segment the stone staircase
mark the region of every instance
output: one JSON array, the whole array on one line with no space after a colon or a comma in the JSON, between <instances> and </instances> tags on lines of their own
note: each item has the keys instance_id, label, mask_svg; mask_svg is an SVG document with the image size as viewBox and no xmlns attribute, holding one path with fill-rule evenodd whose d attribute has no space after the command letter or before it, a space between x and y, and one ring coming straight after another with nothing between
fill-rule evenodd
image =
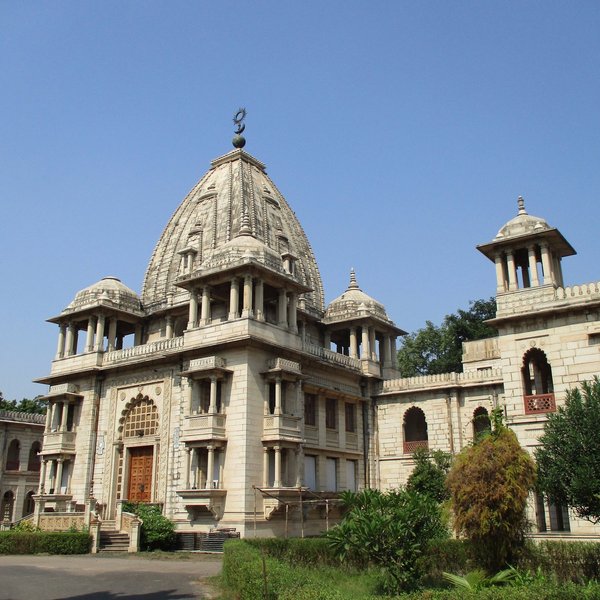
<instances>
[{"instance_id":1,"label":"stone staircase","mask_svg":"<svg viewBox=\"0 0 600 600\"><path fill-rule=\"evenodd\" d=\"M116 522L113 520L102 521L100 528L100 533L99 552L128 552L130 540L129 534L117 531L116 526Z\"/></svg>"}]
</instances>

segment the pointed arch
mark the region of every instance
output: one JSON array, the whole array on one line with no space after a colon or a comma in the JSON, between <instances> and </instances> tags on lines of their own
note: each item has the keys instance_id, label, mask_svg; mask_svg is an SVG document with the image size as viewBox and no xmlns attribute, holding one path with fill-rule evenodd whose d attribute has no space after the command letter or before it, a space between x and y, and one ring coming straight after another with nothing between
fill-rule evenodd
<instances>
[{"instance_id":1,"label":"pointed arch","mask_svg":"<svg viewBox=\"0 0 600 600\"><path fill-rule=\"evenodd\" d=\"M18 471L20 468L20 441L17 439L13 439L10 443L8 447L6 458L6 471Z\"/></svg>"},{"instance_id":2,"label":"pointed arch","mask_svg":"<svg viewBox=\"0 0 600 600\"><path fill-rule=\"evenodd\" d=\"M473 439L476 439L485 433L491 431L491 423L488 410L484 406L479 406L474 410L473 415L472 423L473 427Z\"/></svg>"},{"instance_id":3,"label":"pointed arch","mask_svg":"<svg viewBox=\"0 0 600 600\"><path fill-rule=\"evenodd\" d=\"M122 438L141 437L155 434L158 428L158 410L152 399L139 393L136 398L132 398L126 405L122 412L119 422L119 432Z\"/></svg>"},{"instance_id":4,"label":"pointed arch","mask_svg":"<svg viewBox=\"0 0 600 600\"><path fill-rule=\"evenodd\" d=\"M523 358L523 363L521 371L524 394L524 406L526 414L543 413L556 410L551 366L544 352L540 348L533 347L526 352Z\"/></svg>"},{"instance_id":5,"label":"pointed arch","mask_svg":"<svg viewBox=\"0 0 600 600\"><path fill-rule=\"evenodd\" d=\"M39 472L41 463L40 457L41 445L39 441L35 441L32 445L29 452L28 463L27 471Z\"/></svg>"},{"instance_id":6,"label":"pointed arch","mask_svg":"<svg viewBox=\"0 0 600 600\"><path fill-rule=\"evenodd\" d=\"M403 452L406 454L411 454L418 448L428 448L428 431L426 418L424 412L416 406L413 406L404 413L403 426L404 441L403 444Z\"/></svg>"}]
</instances>

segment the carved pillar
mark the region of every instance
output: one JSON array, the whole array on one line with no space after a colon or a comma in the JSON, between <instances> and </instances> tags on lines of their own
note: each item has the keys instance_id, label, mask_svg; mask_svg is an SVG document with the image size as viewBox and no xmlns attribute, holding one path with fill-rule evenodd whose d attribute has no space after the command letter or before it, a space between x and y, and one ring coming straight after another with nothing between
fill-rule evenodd
<instances>
[{"instance_id":1,"label":"carved pillar","mask_svg":"<svg viewBox=\"0 0 600 600\"><path fill-rule=\"evenodd\" d=\"M45 493L45 485L47 470L47 465L48 461L44 458L42 461L40 478L39 487L38 493L41 495Z\"/></svg>"},{"instance_id":2,"label":"carved pillar","mask_svg":"<svg viewBox=\"0 0 600 600\"><path fill-rule=\"evenodd\" d=\"M263 448L263 487L269 487L269 447L265 446Z\"/></svg>"},{"instance_id":3,"label":"carved pillar","mask_svg":"<svg viewBox=\"0 0 600 600\"><path fill-rule=\"evenodd\" d=\"M200 325L205 325L211 322L211 318L210 305L211 299L209 286L205 285L202 289L201 315L200 321Z\"/></svg>"},{"instance_id":4,"label":"carved pillar","mask_svg":"<svg viewBox=\"0 0 600 600\"><path fill-rule=\"evenodd\" d=\"M65 343L66 325L62 323L59 326L59 333L57 346L56 359L63 358L65 351Z\"/></svg>"},{"instance_id":5,"label":"carved pillar","mask_svg":"<svg viewBox=\"0 0 600 600\"><path fill-rule=\"evenodd\" d=\"M208 445L207 448L208 453L207 462L207 481L206 488L213 488L214 470L214 450L215 450L213 445Z\"/></svg>"},{"instance_id":6,"label":"carved pillar","mask_svg":"<svg viewBox=\"0 0 600 600\"><path fill-rule=\"evenodd\" d=\"M230 283L230 293L229 312L228 319L231 320L239 318L238 304L239 306L239 283L237 278L233 278Z\"/></svg>"},{"instance_id":7,"label":"carved pillar","mask_svg":"<svg viewBox=\"0 0 600 600\"><path fill-rule=\"evenodd\" d=\"M293 333L297 333L298 329L297 324L297 293L293 292L290 294L290 298L288 308L288 327Z\"/></svg>"},{"instance_id":8,"label":"carved pillar","mask_svg":"<svg viewBox=\"0 0 600 600\"><path fill-rule=\"evenodd\" d=\"M252 292L253 288L252 277L250 274L244 275L243 300L243 304L242 317L248 318L253 316L252 297Z\"/></svg>"},{"instance_id":9,"label":"carved pillar","mask_svg":"<svg viewBox=\"0 0 600 600\"><path fill-rule=\"evenodd\" d=\"M186 392L186 403L188 411L188 415L192 416L193 412L194 391L195 381L190 377L188 380L188 386Z\"/></svg>"},{"instance_id":10,"label":"carved pillar","mask_svg":"<svg viewBox=\"0 0 600 600\"><path fill-rule=\"evenodd\" d=\"M190 482L191 460L191 448L186 446L185 451L185 464L184 481L185 489L190 489Z\"/></svg>"},{"instance_id":11,"label":"carved pillar","mask_svg":"<svg viewBox=\"0 0 600 600\"><path fill-rule=\"evenodd\" d=\"M384 358L383 365L387 368L393 368L393 363L391 341L391 335L385 335L383 338Z\"/></svg>"},{"instance_id":12,"label":"carved pillar","mask_svg":"<svg viewBox=\"0 0 600 600\"><path fill-rule=\"evenodd\" d=\"M224 458L225 451L223 447L218 450L218 488L221 489L223 488L224 464Z\"/></svg>"},{"instance_id":13,"label":"carved pillar","mask_svg":"<svg viewBox=\"0 0 600 600\"><path fill-rule=\"evenodd\" d=\"M274 415L282 415L282 380L280 376L275 379L275 406Z\"/></svg>"},{"instance_id":14,"label":"carved pillar","mask_svg":"<svg viewBox=\"0 0 600 600\"><path fill-rule=\"evenodd\" d=\"M97 352L104 350L104 341L105 321L106 317L102 314L99 314L97 320L96 325L95 348Z\"/></svg>"},{"instance_id":15,"label":"carved pillar","mask_svg":"<svg viewBox=\"0 0 600 600\"><path fill-rule=\"evenodd\" d=\"M67 425L68 411L69 405L68 403L63 401L62 404L62 411L61 416L60 431L64 432L65 431L67 430Z\"/></svg>"},{"instance_id":16,"label":"carved pillar","mask_svg":"<svg viewBox=\"0 0 600 600\"><path fill-rule=\"evenodd\" d=\"M166 318L166 326L165 337L170 340L173 336L173 318L171 315L167 315Z\"/></svg>"},{"instance_id":17,"label":"carved pillar","mask_svg":"<svg viewBox=\"0 0 600 600\"><path fill-rule=\"evenodd\" d=\"M61 494L61 488L63 468L64 459L61 457L56 460L57 465L55 473L54 494Z\"/></svg>"},{"instance_id":18,"label":"carved pillar","mask_svg":"<svg viewBox=\"0 0 600 600\"><path fill-rule=\"evenodd\" d=\"M109 320L108 346L108 351L115 350L116 343L117 325L117 318L112 316Z\"/></svg>"},{"instance_id":19,"label":"carved pillar","mask_svg":"<svg viewBox=\"0 0 600 600\"><path fill-rule=\"evenodd\" d=\"M255 315L257 320L261 321L265 321L264 312L264 284L263 280L259 278L255 284Z\"/></svg>"},{"instance_id":20,"label":"carved pillar","mask_svg":"<svg viewBox=\"0 0 600 600\"><path fill-rule=\"evenodd\" d=\"M502 254L497 254L494 259L495 261L496 272L497 284L497 293L502 293L507 291L507 287L506 283L505 276L504 262Z\"/></svg>"},{"instance_id":21,"label":"carved pillar","mask_svg":"<svg viewBox=\"0 0 600 600\"><path fill-rule=\"evenodd\" d=\"M301 487L303 482L304 453L302 445L298 445L295 451L296 465L296 481L295 483L296 487Z\"/></svg>"},{"instance_id":22,"label":"carved pillar","mask_svg":"<svg viewBox=\"0 0 600 600\"><path fill-rule=\"evenodd\" d=\"M361 329L362 340L361 347L361 359L369 359L371 354L370 345L369 330L366 326L362 326Z\"/></svg>"},{"instance_id":23,"label":"carved pillar","mask_svg":"<svg viewBox=\"0 0 600 600\"><path fill-rule=\"evenodd\" d=\"M357 359L358 357L358 347L357 332L356 327L350 327L350 357Z\"/></svg>"},{"instance_id":24,"label":"carved pillar","mask_svg":"<svg viewBox=\"0 0 600 600\"><path fill-rule=\"evenodd\" d=\"M508 277L509 285L509 291L513 291L518 289L518 284L514 256L512 252L507 252L506 258L507 262Z\"/></svg>"},{"instance_id":25,"label":"carved pillar","mask_svg":"<svg viewBox=\"0 0 600 600\"><path fill-rule=\"evenodd\" d=\"M48 405L46 413L45 428L45 433L50 432L51 428L52 414L52 403L49 402Z\"/></svg>"},{"instance_id":26,"label":"carved pillar","mask_svg":"<svg viewBox=\"0 0 600 600\"><path fill-rule=\"evenodd\" d=\"M279 289L278 306L278 326L287 328L288 324L287 316L287 293L285 289Z\"/></svg>"},{"instance_id":27,"label":"carved pillar","mask_svg":"<svg viewBox=\"0 0 600 600\"><path fill-rule=\"evenodd\" d=\"M143 332L142 326L139 322L135 325L134 340L134 346L136 346L141 345L142 341L142 330Z\"/></svg>"},{"instance_id":28,"label":"carved pillar","mask_svg":"<svg viewBox=\"0 0 600 600\"><path fill-rule=\"evenodd\" d=\"M190 292L189 315L187 329L192 329L196 327L197 318L198 310L198 302L196 290L192 289Z\"/></svg>"},{"instance_id":29,"label":"carved pillar","mask_svg":"<svg viewBox=\"0 0 600 600\"><path fill-rule=\"evenodd\" d=\"M66 493L69 494L71 493L71 486L73 471L73 462L74 461L70 460L66 462L67 474L67 478Z\"/></svg>"},{"instance_id":30,"label":"carved pillar","mask_svg":"<svg viewBox=\"0 0 600 600\"><path fill-rule=\"evenodd\" d=\"M66 335L65 352L66 356L70 356L74 354L74 332L75 328L73 323L71 321L68 325Z\"/></svg>"},{"instance_id":31,"label":"carved pillar","mask_svg":"<svg viewBox=\"0 0 600 600\"><path fill-rule=\"evenodd\" d=\"M545 242L544 244L541 244L541 254L544 280L544 284L554 284L554 279L552 269L550 252L548 246Z\"/></svg>"},{"instance_id":32,"label":"carved pillar","mask_svg":"<svg viewBox=\"0 0 600 600\"><path fill-rule=\"evenodd\" d=\"M275 458L275 468L273 488L278 488L282 487L281 474L281 466L282 468L281 459L281 446L274 446Z\"/></svg>"},{"instance_id":33,"label":"carved pillar","mask_svg":"<svg viewBox=\"0 0 600 600\"><path fill-rule=\"evenodd\" d=\"M88 319L86 337L85 352L92 352L94 345L94 317L90 316Z\"/></svg>"},{"instance_id":34,"label":"carved pillar","mask_svg":"<svg viewBox=\"0 0 600 600\"><path fill-rule=\"evenodd\" d=\"M331 344L331 335L330 333L327 329L324 333L324 343L323 345L325 349L330 350Z\"/></svg>"},{"instance_id":35,"label":"carved pillar","mask_svg":"<svg viewBox=\"0 0 600 600\"><path fill-rule=\"evenodd\" d=\"M217 411L217 378L215 375L211 375L210 380L210 393L209 410L209 414L215 414Z\"/></svg>"}]
</instances>

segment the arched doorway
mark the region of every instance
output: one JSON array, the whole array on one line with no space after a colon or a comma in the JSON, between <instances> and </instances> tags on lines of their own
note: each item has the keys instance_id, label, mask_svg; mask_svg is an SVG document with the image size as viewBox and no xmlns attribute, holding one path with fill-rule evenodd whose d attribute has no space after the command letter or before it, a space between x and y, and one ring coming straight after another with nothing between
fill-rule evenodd
<instances>
[{"instance_id":1,"label":"arched doorway","mask_svg":"<svg viewBox=\"0 0 600 600\"><path fill-rule=\"evenodd\" d=\"M426 418L423 411L419 408L414 406L405 411L403 428L404 432L403 452L406 454L412 454L417 448L428 448L428 434Z\"/></svg>"},{"instance_id":2,"label":"arched doorway","mask_svg":"<svg viewBox=\"0 0 600 600\"><path fill-rule=\"evenodd\" d=\"M473 426L473 439L476 440L483 435L491 430L491 424L488 412L486 408L481 406L476 408L473 414L473 418L472 422Z\"/></svg>"}]
</instances>

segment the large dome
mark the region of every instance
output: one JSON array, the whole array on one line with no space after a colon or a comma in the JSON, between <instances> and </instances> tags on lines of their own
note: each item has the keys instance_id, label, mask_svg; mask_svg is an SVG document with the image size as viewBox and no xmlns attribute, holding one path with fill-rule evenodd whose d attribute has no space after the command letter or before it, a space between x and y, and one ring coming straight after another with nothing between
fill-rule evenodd
<instances>
[{"instance_id":1,"label":"large dome","mask_svg":"<svg viewBox=\"0 0 600 600\"><path fill-rule=\"evenodd\" d=\"M314 291L304 294L307 309L322 312L324 308L322 282L316 261L307 238L296 216L267 174L262 163L242 150L237 149L213 161L210 169L183 201L170 220L162 234L152 256L146 272L142 294L142 300L146 309L151 311L164 303L168 293L181 294L181 290L173 285L179 273L180 263L180 252L194 246L197 266L219 253L214 251L224 249L238 234L246 213L252 236L280 255L289 253L296 258L295 278Z\"/></svg>"}]
</instances>

